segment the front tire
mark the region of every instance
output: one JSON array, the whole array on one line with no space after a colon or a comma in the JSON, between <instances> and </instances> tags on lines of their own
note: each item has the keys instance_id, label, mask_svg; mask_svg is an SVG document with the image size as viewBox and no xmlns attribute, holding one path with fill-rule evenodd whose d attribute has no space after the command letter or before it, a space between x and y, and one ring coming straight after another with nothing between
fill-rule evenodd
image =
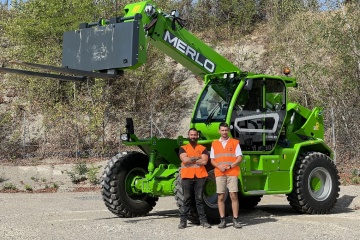
<instances>
[{"instance_id":1,"label":"front tire","mask_svg":"<svg viewBox=\"0 0 360 240\"><path fill-rule=\"evenodd\" d=\"M147 156L138 152L131 152L127 154L118 154L111 159L106 166L101 180L102 192L102 196L105 204L110 211L117 216L126 218L129 217L136 217L143 216L150 212L156 204L158 198L149 196L148 194L142 193L138 193L132 189L131 185L134 179L138 177L144 177L147 172L148 160Z\"/></svg>"},{"instance_id":2,"label":"front tire","mask_svg":"<svg viewBox=\"0 0 360 240\"><path fill-rule=\"evenodd\" d=\"M338 172L334 163L327 155L317 152L309 152L300 155L297 160L294 168L293 181L293 191L286 196L291 206L297 211L301 213L316 214L328 214L337 201L340 189L339 186L340 185Z\"/></svg>"},{"instance_id":3,"label":"front tire","mask_svg":"<svg viewBox=\"0 0 360 240\"><path fill-rule=\"evenodd\" d=\"M263 196L264 195L254 196L246 196L242 195L239 188L238 197L239 205L239 209L250 210L254 209L258 204Z\"/></svg>"},{"instance_id":4,"label":"front tire","mask_svg":"<svg viewBox=\"0 0 360 240\"><path fill-rule=\"evenodd\" d=\"M174 195L176 203L176 204L179 208L179 209L183 206L184 200L184 196L182 186L181 176L180 174L180 170L179 168L178 172L175 177L175 182ZM193 198L192 201L190 211L186 219L194 224L199 225L200 223L199 217L196 209L195 202L195 198Z\"/></svg>"}]
</instances>

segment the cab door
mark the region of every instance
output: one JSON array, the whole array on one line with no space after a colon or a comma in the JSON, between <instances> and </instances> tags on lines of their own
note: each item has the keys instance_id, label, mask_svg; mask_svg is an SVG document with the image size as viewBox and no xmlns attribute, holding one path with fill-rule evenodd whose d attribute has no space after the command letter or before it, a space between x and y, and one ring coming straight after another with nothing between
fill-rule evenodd
<instances>
[{"instance_id":1,"label":"cab door","mask_svg":"<svg viewBox=\"0 0 360 240\"><path fill-rule=\"evenodd\" d=\"M286 112L286 90L284 82L280 79L266 78L257 78L255 79L247 80L252 82L251 87L244 88L239 95L234 108L232 120L234 138L239 140L243 151L258 152L271 151L275 146L280 134L282 125Z\"/></svg>"}]
</instances>

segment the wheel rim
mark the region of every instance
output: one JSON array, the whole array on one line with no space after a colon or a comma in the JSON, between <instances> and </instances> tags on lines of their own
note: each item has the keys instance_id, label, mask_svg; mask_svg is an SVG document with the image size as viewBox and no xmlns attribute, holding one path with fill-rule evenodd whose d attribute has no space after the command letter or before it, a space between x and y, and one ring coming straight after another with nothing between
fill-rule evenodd
<instances>
[{"instance_id":1,"label":"wheel rim","mask_svg":"<svg viewBox=\"0 0 360 240\"><path fill-rule=\"evenodd\" d=\"M134 180L140 176L143 177L147 173L144 169L140 168L134 168L130 170L126 176L125 181L125 185L126 193L127 197L133 201L134 202L138 203L142 201L146 195L144 194L138 194L135 190L133 186L134 182Z\"/></svg>"},{"instance_id":2,"label":"wheel rim","mask_svg":"<svg viewBox=\"0 0 360 240\"><path fill-rule=\"evenodd\" d=\"M332 180L329 171L322 167L318 167L314 169L313 169L310 174L308 180L308 188L310 193L312 197L318 201L322 201L327 199L331 192L332 188Z\"/></svg>"},{"instance_id":3,"label":"wheel rim","mask_svg":"<svg viewBox=\"0 0 360 240\"><path fill-rule=\"evenodd\" d=\"M206 180L204 188L203 197L204 202L207 206L211 208L216 209L218 208L218 203L217 205L218 197L216 191L216 179L214 174L214 170L210 170L208 173L208 176ZM226 200L228 196L228 192L226 192L225 194L225 198Z\"/></svg>"}]
</instances>

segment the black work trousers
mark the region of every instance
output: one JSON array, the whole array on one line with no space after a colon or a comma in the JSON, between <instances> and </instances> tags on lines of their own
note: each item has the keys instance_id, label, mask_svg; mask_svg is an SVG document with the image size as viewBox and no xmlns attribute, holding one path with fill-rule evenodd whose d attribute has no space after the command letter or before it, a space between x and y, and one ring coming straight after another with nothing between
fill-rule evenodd
<instances>
[{"instance_id":1,"label":"black work trousers","mask_svg":"<svg viewBox=\"0 0 360 240\"><path fill-rule=\"evenodd\" d=\"M207 178L196 178L192 179L186 178L187 179L182 179L182 186L184 197L184 202L180 209L180 220L182 221L186 221L186 217L190 211L193 197L194 197L197 211L199 216L200 223L207 222L202 196L205 182Z\"/></svg>"}]
</instances>

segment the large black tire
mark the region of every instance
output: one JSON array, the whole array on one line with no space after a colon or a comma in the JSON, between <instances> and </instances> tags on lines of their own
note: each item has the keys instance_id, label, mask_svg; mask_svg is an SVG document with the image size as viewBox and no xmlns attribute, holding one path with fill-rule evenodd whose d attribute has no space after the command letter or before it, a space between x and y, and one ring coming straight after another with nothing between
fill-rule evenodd
<instances>
[{"instance_id":1,"label":"large black tire","mask_svg":"<svg viewBox=\"0 0 360 240\"><path fill-rule=\"evenodd\" d=\"M127 154L118 154L115 156L108 162L101 179L102 192L102 196L106 206L112 213L120 217L136 217L143 216L150 212L156 204L158 198L149 196L148 194L142 193L134 193L131 189L131 184L134 178L139 176L144 177L147 172L148 162L149 161L147 156L138 152L130 152Z\"/></svg>"},{"instance_id":2,"label":"large black tire","mask_svg":"<svg viewBox=\"0 0 360 240\"><path fill-rule=\"evenodd\" d=\"M299 155L294 168L293 181L293 191L286 196L291 206L300 213L317 214L327 214L334 206L339 195L340 187L338 172L334 163L327 155L317 152L310 152Z\"/></svg>"},{"instance_id":3,"label":"large black tire","mask_svg":"<svg viewBox=\"0 0 360 240\"><path fill-rule=\"evenodd\" d=\"M181 182L180 168L178 172L176 175L174 193L176 204L179 208L180 209L183 204L184 200L184 196ZM194 224L200 224L199 216L198 216L195 204L195 199L193 198L191 203L192 207L191 208L188 217L187 215L187 220L193 223Z\"/></svg>"},{"instance_id":4,"label":"large black tire","mask_svg":"<svg viewBox=\"0 0 360 240\"><path fill-rule=\"evenodd\" d=\"M246 196L242 195L242 194L239 189L238 195L239 205L239 209L250 210L254 209L258 204L263 196L262 195L256 196Z\"/></svg>"},{"instance_id":5,"label":"large black tire","mask_svg":"<svg viewBox=\"0 0 360 240\"><path fill-rule=\"evenodd\" d=\"M209 175L206 181L204 189L203 196L204 207L208 222L211 224L216 224L220 222L220 216L219 214L217 200L216 185L214 173L214 170L210 170L208 173ZM181 175L177 174L175 182L175 187L174 191L176 203L179 208L183 205L184 199L181 181ZM225 204L225 211L228 216L231 211L231 202L228 191L225 196L226 197ZM190 213L190 218L187 219L196 224L197 221L191 220L195 216L194 213Z\"/></svg>"}]
</instances>

